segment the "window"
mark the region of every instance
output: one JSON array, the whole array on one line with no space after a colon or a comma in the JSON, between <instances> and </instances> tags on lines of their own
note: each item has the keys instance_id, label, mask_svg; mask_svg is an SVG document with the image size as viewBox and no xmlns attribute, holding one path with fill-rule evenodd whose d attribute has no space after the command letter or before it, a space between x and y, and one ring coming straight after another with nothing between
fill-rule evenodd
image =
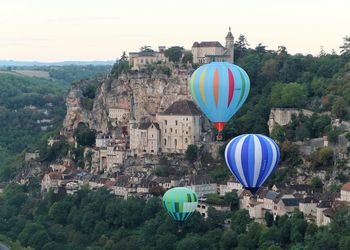
<instances>
[{"instance_id":1,"label":"window","mask_svg":"<svg viewBox=\"0 0 350 250\"><path fill-rule=\"evenodd\" d=\"M175 129L175 134L177 134L177 129Z\"/></svg>"},{"instance_id":2,"label":"window","mask_svg":"<svg viewBox=\"0 0 350 250\"><path fill-rule=\"evenodd\" d=\"M165 120L165 125L167 125L167 120Z\"/></svg>"},{"instance_id":3,"label":"window","mask_svg":"<svg viewBox=\"0 0 350 250\"><path fill-rule=\"evenodd\" d=\"M175 139L174 142L175 148L177 145L177 139Z\"/></svg>"},{"instance_id":4,"label":"window","mask_svg":"<svg viewBox=\"0 0 350 250\"><path fill-rule=\"evenodd\" d=\"M173 131L173 129L171 127L170 130L171 134Z\"/></svg>"},{"instance_id":5,"label":"window","mask_svg":"<svg viewBox=\"0 0 350 250\"><path fill-rule=\"evenodd\" d=\"M152 133L151 137L153 138L154 137Z\"/></svg>"},{"instance_id":6,"label":"window","mask_svg":"<svg viewBox=\"0 0 350 250\"><path fill-rule=\"evenodd\" d=\"M187 145L188 141L188 138L185 138L185 142Z\"/></svg>"},{"instance_id":7,"label":"window","mask_svg":"<svg viewBox=\"0 0 350 250\"><path fill-rule=\"evenodd\" d=\"M167 142L166 138L165 140L164 138L164 144L166 147Z\"/></svg>"},{"instance_id":8,"label":"window","mask_svg":"<svg viewBox=\"0 0 350 250\"><path fill-rule=\"evenodd\" d=\"M143 59L140 59L140 62L143 63Z\"/></svg>"},{"instance_id":9,"label":"window","mask_svg":"<svg viewBox=\"0 0 350 250\"><path fill-rule=\"evenodd\" d=\"M178 125L178 121L176 119L175 121L175 125Z\"/></svg>"},{"instance_id":10,"label":"window","mask_svg":"<svg viewBox=\"0 0 350 250\"><path fill-rule=\"evenodd\" d=\"M165 133L167 133L167 129L165 129Z\"/></svg>"}]
</instances>

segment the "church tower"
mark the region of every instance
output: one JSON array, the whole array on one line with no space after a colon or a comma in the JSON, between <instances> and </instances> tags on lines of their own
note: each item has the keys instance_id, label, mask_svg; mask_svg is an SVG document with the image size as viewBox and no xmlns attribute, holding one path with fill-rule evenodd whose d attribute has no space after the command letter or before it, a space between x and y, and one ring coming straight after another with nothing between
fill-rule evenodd
<instances>
[{"instance_id":1,"label":"church tower","mask_svg":"<svg viewBox=\"0 0 350 250\"><path fill-rule=\"evenodd\" d=\"M228 57L227 60L228 61L231 63L235 62L234 61L234 38L231 32L231 27L229 27L229 31L225 39L226 43L225 45L226 49L226 53Z\"/></svg>"}]
</instances>

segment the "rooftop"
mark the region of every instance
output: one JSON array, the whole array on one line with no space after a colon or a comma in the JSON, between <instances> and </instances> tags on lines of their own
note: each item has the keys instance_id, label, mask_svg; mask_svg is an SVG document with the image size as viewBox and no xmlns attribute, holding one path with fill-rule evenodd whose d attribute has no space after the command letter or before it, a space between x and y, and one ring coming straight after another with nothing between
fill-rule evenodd
<instances>
[{"instance_id":1,"label":"rooftop","mask_svg":"<svg viewBox=\"0 0 350 250\"><path fill-rule=\"evenodd\" d=\"M157 123L147 122L145 123L140 123L139 125L139 129L141 129L145 130L149 128L152 124L156 127L156 129L160 130L159 124Z\"/></svg>"},{"instance_id":2,"label":"rooftop","mask_svg":"<svg viewBox=\"0 0 350 250\"><path fill-rule=\"evenodd\" d=\"M350 182L345 183L342 187L341 190L344 191L350 192Z\"/></svg>"},{"instance_id":3,"label":"rooftop","mask_svg":"<svg viewBox=\"0 0 350 250\"><path fill-rule=\"evenodd\" d=\"M205 41L198 43L199 42L194 42L193 46L191 47L220 47L224 48L223 47L220 42L216 41Z\"/></svg>"},{"instance_id":4,"label":"rooftop","mask_svg":"<svg viewBox=\"0 0 350 250\"><path fill-rule=\"evenodd\" d=\"M201 112L193 102L189 100L181 100L175 102L166 109L162 114L163 115L174 115L193 116L197 116L202 114Z\"/></svg>"}]
</instances>

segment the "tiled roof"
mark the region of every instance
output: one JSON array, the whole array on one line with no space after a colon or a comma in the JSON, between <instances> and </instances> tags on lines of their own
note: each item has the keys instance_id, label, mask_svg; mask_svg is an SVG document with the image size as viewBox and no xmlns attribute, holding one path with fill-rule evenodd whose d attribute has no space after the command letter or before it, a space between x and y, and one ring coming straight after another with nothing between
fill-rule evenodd
<instances>
[{"instance_id":1,"label":"tiled roof","mask_svg":"<svg viewBox=\"0 0 350 250\"><path fill-rule=\"evenodd\" d=\"M193 47L220 47L224 48L223 47L220 42L216 41L205 41L198 43L199 42L195 42L193 45Z\"/></svg>"},{"instance_id":2,"label":"tiled roof","mask_svg":"<svg viewBox=\"0 0 350 250\"><path fill-rule=\"evenodd\" d=\"M193 185L197 185L210 184L211 182L210 178L208 177L210 176L204 175L193 175L195 176L191 176L190 180L190 184Z\"/></svg>"},{"instance_id":3,"label":"tiled roof","mask_svg":"<svg viewBox=\"0 0 350 250\"><path fill-rule=\"evenodd\" d=\"M268 199L273 200L277 197L278 193L273 191L270 191L270 189L267 193L265 198Z\"/></svg>"},{"instance_id":4,"label":"tiled roof","mask_svg":"<svg viewBox=\"0 0 350 250\"><path fill-rule=\"evenodd\" d=\"M188 100L183 100L175 102L167 108L163 114L164 115L181 115L190 116L201 115L201 112L193 102Z\"/></svg>"},{"instance_id":5,"label":"tiled roof","mask_svg":"<svg viewBox=\"0 0 350 250\"><path fill-rule=\"evenodd\" d=\"M285 206L298 206L299 204L299 199L295 198L283 198L281 199Z\"/></svg>"},{"instance_id":6,"label":"tiled roof","mask_svg":"<svg viewBox=\"0 0 350 250\"><path fill-rule=\"evenodd\" d=\"M60 172L50 172L49 175L51 179L62 179L62 173Z\"/></svg>"},{"instance_id":7,"label":"tiled roof","mask_svg":"<svg viewBox=\"0 0 350 250\"><path fill-rule=\"evenodd\" d=\"M345 191L350 192L350 182L345 183L342 187L341 190Z\"/></svg>"},{"instance_id":8,"label":"tiled roof","mask_svg":"<svg viewBox=\"0 0 350 250\"><path fill-rule=\"evenodd\" d=\"M145 130L149 128L152 124L159 130L160 130L159 124L157 123L145 122L147 123L140 123L138 127L140 128L138 129L142 129Z\"/></svg>"}]
</instances>

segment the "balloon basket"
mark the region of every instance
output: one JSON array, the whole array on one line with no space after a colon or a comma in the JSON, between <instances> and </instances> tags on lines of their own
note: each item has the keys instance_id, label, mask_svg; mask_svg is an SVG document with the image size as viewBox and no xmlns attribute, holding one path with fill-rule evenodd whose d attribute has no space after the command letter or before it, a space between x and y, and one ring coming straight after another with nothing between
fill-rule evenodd
<instances>
[{"instance_id":1,"label":"balloon basket","mask_svg":"<svg viewBox=\"0 0 350 250\"><path fill-rule=\"evenodd\" d=\"M177 231L180 235L182 232L183 223L185 222L181 221L176 221L177 226L178 230Z\"/></svg>"},{"instance_id":2,"label":"balloon basket","mask_svg":"<svg viewBox=\"0 0 350 250\"><path fill-rule=\"evenodd\" d=\"M222 141L223 139L223 138L222 134L218 134L216 137L217 142L218 141Z\"/></svg>"}]
</instances>

